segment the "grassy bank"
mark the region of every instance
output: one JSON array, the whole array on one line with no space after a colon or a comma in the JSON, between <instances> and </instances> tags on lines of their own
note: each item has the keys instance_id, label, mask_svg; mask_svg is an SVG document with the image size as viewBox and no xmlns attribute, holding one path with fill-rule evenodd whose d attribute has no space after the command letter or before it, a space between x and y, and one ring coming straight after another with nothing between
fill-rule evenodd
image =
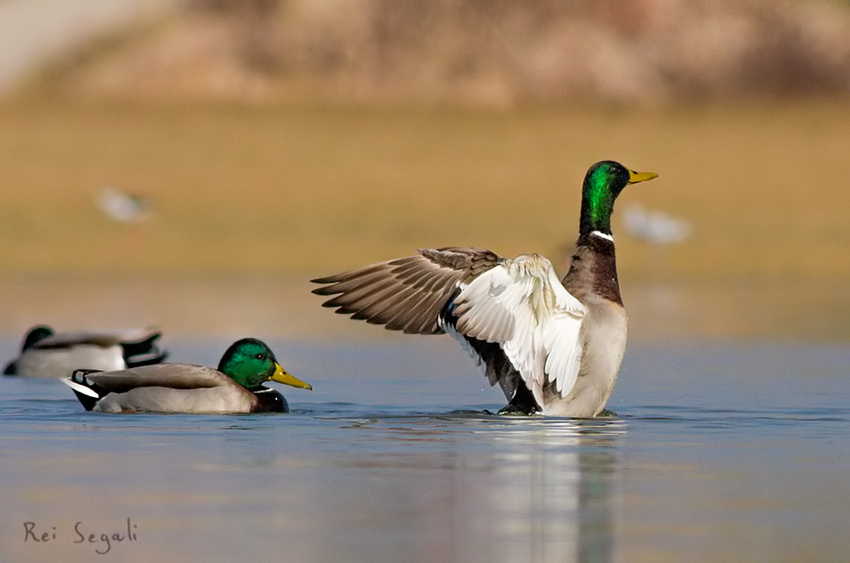
<instances>
[{"instance_id":1,"label":"grassy bank","mask_svg":"<svg viewBox=\"0 0 850 563\"><path fill-rule=\"evenodd\" d=\"M654 250L618 231L622 268L630 277L654 277L644 261L661 260L672 276L690 278L745 276L850 276L850 259L845 259L850 198L843 171L850 159L850 102L831 102L654 111L542 110L506 113L418 111L389 113L233 107L133 107L36 104L0 107L0 182L4 195L0 223L0 247L8 273L172 273L257 272L298 275L343 267L407 252L422 245L468 244L488 247L507 255L536 250L554 256L575 239L581 177L590 163L603 158L617 159L634 168L658 171L661 179L625 192L619 209L634 203L682 216L694 224L694 236L686 245ZM135 225L115 224L95 207L96 194L106 184L145 195L155 206L151 220Z\"/></svg>"},{"instance_id":2,"label":"grassy bank","mask_svg":"<svg viewBox=\"0 0 850 563\"><path fill-rule=\"evenodd\" d=\"M685 218L693 224L693 238L678 246L659 248L627 236L617 213L614 225L625 289L680 284L758 285L777 284L835 283L850 278L847 165L850 160L850 101L833 100L795 104L764 104L656 110L543 109L508 112L324 110L234 106L195 107L82 105L31 102L0 107L0 184L4 195L0 215L0 248L4 285L13 289L46 279L111 280L180 279L190 289L193 279L277 279L301 286L308 277L412 252L417 246L478 245L508 255L537 250L557 260L569 251L577 230L580 182L589 163L608 157L635 168L659 172L660 179L627 190L618 203L620 211L635 203ZM148 196L153 203L154 214L142 224L117 224L100 212L95 203L96 194L106 184ZM735 305L725 305L729 312L722 327L734 322ZM24 313L6 319L10 324L26 324ZM635 307L653 308L652 299Z\"/></svg>"}]
</instances>

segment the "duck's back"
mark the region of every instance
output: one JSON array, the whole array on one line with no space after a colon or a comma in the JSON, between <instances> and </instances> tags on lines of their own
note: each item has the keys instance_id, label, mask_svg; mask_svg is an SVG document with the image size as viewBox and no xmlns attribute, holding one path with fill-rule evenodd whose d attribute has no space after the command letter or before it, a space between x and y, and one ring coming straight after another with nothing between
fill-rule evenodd
<instances>
[{"instance_id":1,"label":"duck's back","mask_svg":"<svg viewBox=\"0 0 850 563\"><path fill-rule=\"evenodd\" d=\"M73 346L52 348L36 347L24 351L16 362L16 372L18 376L29 377L52 378L69 377L74 369L89 369L107 371L120 370L126 367L122 348L117 345L103 347L95 344L79 344Z\"/></svg>"},{"instance_id":2,"label":"duck's back","mask_svg":"<svg viewBox=\"0 0 850 563\"><path fill-rule=\"evenodd\" d=\"M256 408L258 403L254 395L217 370L204 366L189 364L158 364L113 372L88 374L86 378L106 392L92 410L103 412L127 412L134 411L200 413L250 412Z\"/></svg>"}]
</instances>

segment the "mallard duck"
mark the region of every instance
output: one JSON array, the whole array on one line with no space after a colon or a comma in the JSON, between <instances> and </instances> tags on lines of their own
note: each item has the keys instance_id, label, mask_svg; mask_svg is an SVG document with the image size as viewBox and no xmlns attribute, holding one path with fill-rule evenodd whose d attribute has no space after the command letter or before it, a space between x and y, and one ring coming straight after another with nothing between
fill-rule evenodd
<instances>
[{"instance_id":1,"label":"mallard duck","mask_svg":"<svg viewBox=\"0 0 850 563\"><path fill-rule=\"evenodd\" d=\"M86 410L111 413L130 412L187 413L224 413L289 412L287 400L277 391L262 384L272 380L299 388L312 389L310 385L299 380L285 371L277 361L274 354L264 342L253 338L246 338L233 343L226 351L216 369L194 364L167 363L107 372L88 370L77 370L70 378L61 380L71 387Z\"/></svg>"},{"instance_id":2,"label":"mallard duck","mask_svg":"<svg viewBox=\"0 0 850 563\"><path fill-rule=\"evenodd\" d=\"M32 328L25 336L22 346L20 356L5 367L3 374L30 377L55 378L70 376L75 369L91 369L107 371L160 363L167 357L167 352L158 349L154 342L161 336L160 332L147 329L136 329L114 332L79 332L57 333L49 326L40 325Z\"/></svg>"},{"instance_id":3,"label":"mallard duck","mask_svg":"<svg viewBox=\"0 0 850 563\"><path fill-rule=\"evenodd\" d=\"M603 411L615 384L626 343L627 319L619 289L611 224L614 202L626 186L658 177L655 173L637 173L614 161L602 161L591 166L584 179L577 245L568 273L559 281L549 260L539 254L528 254L509 259L479 248L450 247L418 250L418 254L375 264L356 270L311 281L324 286L312 291L321 296L335 296L322 304L343 314L410 334L451 334L482 364L491 385L499 384L509 402L500 412L593 418Z\"/></svg>"}]
</instances>

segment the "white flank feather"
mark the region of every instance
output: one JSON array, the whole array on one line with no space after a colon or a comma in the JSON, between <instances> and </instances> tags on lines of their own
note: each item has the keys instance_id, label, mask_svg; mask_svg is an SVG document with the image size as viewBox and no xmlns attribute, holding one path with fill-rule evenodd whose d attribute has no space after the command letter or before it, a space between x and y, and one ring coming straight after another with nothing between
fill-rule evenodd
<instances>
[{"instance_id":1,"label":"white flank feather","mask_svg":"<svg viewBox=\"0 0 850 563\"><path fill-rule=\"evenodd\" d=\"M548 260L540 255L522 255L512 260L508 260L480 275L461 291L456 300L459 332L471 337L492 342L498 342L512 364L518 371L540 405L544 407L543 388L547 380L553 382L562 397L568 394L576 381L581 357L579 332L586 308L562 286Z\"/></svg>"}]
</instances>

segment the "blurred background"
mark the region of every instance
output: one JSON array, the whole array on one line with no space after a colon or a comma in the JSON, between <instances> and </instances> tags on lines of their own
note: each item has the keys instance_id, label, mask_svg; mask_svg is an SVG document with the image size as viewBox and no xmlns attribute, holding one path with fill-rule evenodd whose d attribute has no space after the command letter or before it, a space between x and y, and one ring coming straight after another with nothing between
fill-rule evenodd
<instances>
[{"instance_id":1,"label":"blurred background","mask_svg":"<svg viewBox=\"0 0 850 563\"><path fill-rule=\"evenodd\" d=\"M319 308L320 298L310 295L308 279L434 246L474 244L507 256L537 251L564 267L577 233L581 181L589 164L606 158L661 175L658 180L630 188L619 200L614 219L620 274L633 340L722 339L845 341L849 338L850 208L850 3L846 0L541 0L521 3L504 0L75 0L0 0L0 292L0 329L12 342L34 323L50 323L63 330L155 325L172 334L383 337L385 332L352 325Z\"/></svg>"}]
</instances>

